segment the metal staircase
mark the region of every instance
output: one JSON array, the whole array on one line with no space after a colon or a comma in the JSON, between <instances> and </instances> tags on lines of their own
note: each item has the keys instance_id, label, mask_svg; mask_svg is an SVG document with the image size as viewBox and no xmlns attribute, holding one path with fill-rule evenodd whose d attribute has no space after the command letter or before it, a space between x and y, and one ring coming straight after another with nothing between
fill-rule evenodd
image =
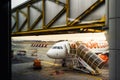
<instances>
[{"instance_id":1,"label":"metal staircase","mask_svg":"<svg viewBox=\"0 0 120 80\"><path fill-rule=\"evenodd\" d=\"M73 68L79 70L84 71L82 72L90 73L94 75L100 74L100 68L101 70L105 63L105 62L94 53L93 53L85 46L81 44L80 44L78 48L74 49L71 49L71 54L74 54L75 55L73 59L72 58L73 64Z\"/></svg>"}]
</instances>

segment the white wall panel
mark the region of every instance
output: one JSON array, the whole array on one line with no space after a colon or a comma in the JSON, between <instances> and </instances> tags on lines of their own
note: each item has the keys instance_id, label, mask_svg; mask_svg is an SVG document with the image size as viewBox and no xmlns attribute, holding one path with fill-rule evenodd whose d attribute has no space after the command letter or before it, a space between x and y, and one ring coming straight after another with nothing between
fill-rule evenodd
<instances>
[{"instance_id":1,"label":"white wall panel","mask_svg":"<svg viewBox=\"0 0 120 80\"><path fill-rule=\"evenodd\" d=\"M64 25L65 27L66 23L66 13L64 13L52 26L53 27L57 27L55 26L59 27Z\"/></svg>"},{"instance_id":2,"label":"white wall panel","mask_svg":"<svg viewBox=\"0 0 120 80\"><path fill-rule=\"evenodd\" d=\"M51 1L47 0L46 0L45 5L46 5L45 8L45 23L48 24L50 20L51 21L63 8L63 6L57 4Z\"/></svg>"},{"instance_id":3,"label":"white wall panel","mask_svg":"<svg viewBox=\"0 0 120 80\"><path fill-rule=\"evenodd\" d=\"M92 12L88 15L86 15L88 16L84 18L83 21L88 21L95 20L99 20L104 16L106 15L105 8L105 4L101 6L97 9Z\"/></svg>"},{"instance_id":4,"label":"white wall panel","mask_svg":"<svg viewBox=\"0 0 120 80\"><path fill-rule=\"evenodd\" d=\"M35 9L31 7L30 8L30 26L34 23L37 18L41 15L41 13Z\"/></svg>"},{"instance_id":5,"label":"white wall panel","mask_svg":"<svg viewBox=\"0 0 120 80\"><path fill-rule=\"evenodd\" d=\"M38 23L33 30L40 29L42 29L42 18Z\"/></svg>"},{"instance_id":6,"label":"white wall panel","mask_svg":"<svg viewBox=\"0 0 120 80\"><path fill-rule=\"evenodd\" d=\"M20 11L18 15L19 18L18 22L19 20L19 25L18 27L19 29L25 20L27 18L23 15L25 14L22 14Z\"/></svg>"},{"instance_id":7,"label":"white wall panel","mask_svg":"<svg viewBox=\"0 0 120 80\"><path fill-rule=\"evenodd\" d=\"M11 22L11 26L12 28L15 23L16 22L14 18L11 16L11 20L12 24ZM10 15L12 15L16 17L16 12L15 12Z\"/></svg>"},{"instance_id":8,"label":"white wall panel","mask_svg":"<svg viewBox=\"0 0 120 80\"><path fill-rule=\"evenodd\" d=\"M38 8L42 11L42 1L38 2L33 4L33 5Z\"/></svg>"},{"instance_id":9,"label":"white wall panel","mask_svg":"<svg viewBox=\"0 0 120 80\"><path fill-rule=\"evenodd\" d=\"M81 14L88 8L98 0L70 0L70 18L74 19Z\"/></svg>"}]
</instances>

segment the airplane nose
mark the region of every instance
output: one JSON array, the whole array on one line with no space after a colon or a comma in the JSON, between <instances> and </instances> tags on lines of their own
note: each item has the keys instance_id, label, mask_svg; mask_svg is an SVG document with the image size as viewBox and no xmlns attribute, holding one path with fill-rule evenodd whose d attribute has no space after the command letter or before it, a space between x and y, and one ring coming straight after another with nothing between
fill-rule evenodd
<instances>
[{"instance_id":1,"label":"airplane nose","mask_svg":"<svg viewBox=\"0 0 120 80\"><path fill-rule=\"evenodd\" d=\"M47 56L51 58L55 57L54 56L52 51L50 49L47 53Z\"/></svg>"},{"instance_id":2,"label":"airplane nose","mask_svg":"<svg viewBox=\"0 0 120 80\"><path fill-rule=\"evenodd\" d=\"M54 59L58 59L62 57L60 56L64 56L59 54L60 53L62 53L56 50L52 51L54 50L50 50L47 52L47 56Z\"/></svg>"}]
</instances>

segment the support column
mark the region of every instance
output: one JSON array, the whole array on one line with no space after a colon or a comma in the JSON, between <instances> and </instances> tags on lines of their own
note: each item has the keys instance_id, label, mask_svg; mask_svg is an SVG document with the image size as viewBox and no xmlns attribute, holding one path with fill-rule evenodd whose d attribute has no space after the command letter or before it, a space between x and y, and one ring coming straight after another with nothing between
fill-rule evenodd
<instances>
[{"instance_id":1,"label":"support column","mask_svg":"<svg viewBox=\"0 0 120 80\"><path fill-rule=\"evenodd\" d=\"M120 7L120 3L119 5L120 1L120 0L107 0L108 2L108 7L107 5L108 9L107 7L108 11L108 18L109 32L109 41L110 53L109 64L110 76L110 80L120 80L120 9L119 11Z\"/></svg>"}]
</instances>

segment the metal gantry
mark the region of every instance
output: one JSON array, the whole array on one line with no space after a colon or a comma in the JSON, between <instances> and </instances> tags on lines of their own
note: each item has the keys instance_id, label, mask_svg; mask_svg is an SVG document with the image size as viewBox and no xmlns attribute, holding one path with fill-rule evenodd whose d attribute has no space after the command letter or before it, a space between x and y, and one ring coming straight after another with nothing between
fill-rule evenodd
<instances>
[{"instance_id":1,"label":"metal gantry","mask_svg":"<svg viewBox=\"0 0 120 80\"><path fill-rule=\"evenodd\" d=\"M54 33L63 33L69 31L73 31L77 30L79 32L88 32L90 31L95 32L99 32L103 31L103 27L106 27L105 23L106 19L105 4L105 0L30 0L12 9L11 15L12 19L11 35L14 36L31 35L49 34Z\"/></svg>"}]
</instances>

